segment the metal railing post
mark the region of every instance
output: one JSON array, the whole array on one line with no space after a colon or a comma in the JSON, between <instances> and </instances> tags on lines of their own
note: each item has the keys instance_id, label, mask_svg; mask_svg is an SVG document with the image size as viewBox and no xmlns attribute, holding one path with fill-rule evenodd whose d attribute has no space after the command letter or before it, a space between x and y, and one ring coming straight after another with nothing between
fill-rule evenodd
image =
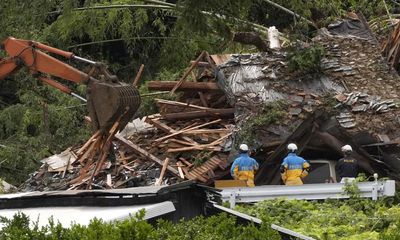
<instances>
[{"instance_id":1,"label":"metal railing post","mask_svg":"<svg viewBox=\"0 0 400 240\"><path fill-rule=\"evenodd\" d=\"M374 182L372 186L372 200L377 201L378 199L378 174L376 173L374 173Z\"/></svg>"},{"instance_id":2,"label":"metal railing post","mask_svg":"<svg viewBox=\"0 0 400 240\"><path fill-rule=\"evenodd\" d=\"M231 192L229 200L231 210L232 209L235 207L236 201L236 192L234 191L232 192Z\"/></svg>"}]
</instances>

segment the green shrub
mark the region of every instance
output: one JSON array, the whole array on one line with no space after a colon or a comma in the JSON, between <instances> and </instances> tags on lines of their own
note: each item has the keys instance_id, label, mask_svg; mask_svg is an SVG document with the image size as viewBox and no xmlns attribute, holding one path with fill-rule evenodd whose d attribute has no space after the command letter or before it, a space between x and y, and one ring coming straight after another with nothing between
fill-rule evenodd
<instances>
[{"instance_id":1,"label":"green shrub","mask_svg":"<svg viewBox=\"0 0 400 240\"><path fill-rule=\"evenodd\" d=\"M252 206L237 206L237 210L259 218L264 221L273 223L307 235L316 239L347 239L367 239L371 240L386 239L400 239L399 229L400 225L400 206L391 202L386 199L375 201L369 199L353 198L346 200L338 200L314 201L292 200L279 199L260 202Z\"/></svg>"},{"instance_id":2,"label":"green shrub","mask_svg":"<svg viewBox=\"0 0 400 240\"><path fill-rule=\"evenodd\" d=\"M175 224L165 220L161 220L154 226L143 220L144 214L144 210L132 217L123 221L107 222L97 219L93 219L88 226L74 224L69 228L64 228L60 223L56 223L50 218L49 224L43 227L39 228L37 222L30 225L30 221L28 217L21 213L16 214L12 219L0 218L0 223L4 226L0 232L0 239L11 240L29 240L33 239L38 240L53 240L57 239L70 240L120 240L124 239L137 240L210 240L208 239L219 240L231 239L238 240L276 240L280 239L276 232L269 227L269 224L263 224L259 229L251 224L246 226L236 225L236 219L225 214L221 214L209 217L199 217L189 220L182 219L179 223Z\"/></svg>"},{"instance_id":3,"label":"green shrub","mask_svg":"<svg viewBox=\"0 0 400 240\"><path fill-rule=\"evenodd\" d=\"M319 45L315 45L307 48L295 48L289 53L288 57L289 61L288 66L290 71L299 73L300 74L306 74L320 72L321 70L321 61L324 56L325 52L324 48Z\"/></svg>"},{"instance_id":4,"label":"green shrub","mask_svg":"<svg viewBox=\"0 0 400 240\"><path fill-rule=\"evenodd\" d=\"M252 145L253 145L257 137L257 129L263 127L267 126L271 124L276 124L286 116L285 110L286 106L284 102L276 101L278 102L268 103L261 107L259 113L253 116L243 123L238 135L235 140L236 144L246 143Z\"/></svg>"}]
</instances>

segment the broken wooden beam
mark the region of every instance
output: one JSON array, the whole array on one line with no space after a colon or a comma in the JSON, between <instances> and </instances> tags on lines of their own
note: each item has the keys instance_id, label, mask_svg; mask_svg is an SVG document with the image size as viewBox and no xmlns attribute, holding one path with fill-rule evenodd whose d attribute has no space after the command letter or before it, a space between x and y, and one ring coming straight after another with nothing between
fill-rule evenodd
<instances>
[{"instance_id":1,"label":"broken wooden beam","mask_svg":"<svg viewBox=\"0 0 400 240\"><path fill-rule=\"evenodd\" d=\"M211 109L194 111L186 112L174 113L170 113L162 114L162 119L169 120L169 121L182 120L194 119L203 118L230 118L234 116L234 108L229 108L225 109Z\"/></svg>"},{"instance_id":2,"label":"broken wooden beam","mask_svg":"<svg viewBox=\"0 0 400 240\"><path fill-rule=\"evenodd\" d=\"M156 119L146 117L145 120L145 122L150 124L163 131L169 134L172 134L178 132L174 129L173 129L167 125L161 122ZM182 139L196 145L198 143L192 139L186 136L181 136Z\"/></svg>"},{"instance_id":3,"label":"broken wooden beam","mask_svg":"<svg viewBox=\"0 0 400 240\"><path fill-rule=\"evenodd\" d=\"M168 166L169 162L169 158L166 158L164 161L163 166L162 164L162 169L160 173L160 175L158 179L155 183L155 186L160 186L163 180L165 173L166 170ZM180 172L179 173L180 175Z\"/></svg>"},{"instance_id":4,"label":"broken wooden beam","mask_svg":"<svg viewBox=\"0 0 400 240\"><path fill-rule=\"evenodd\" d=\"M224 150L220 147L215 146L218 145L222 143L222 141L229 137L232 133L229 133L214 141L208 144L191 146L189 147L175 148L171 148L166 151L169 152L181 152L186 151L199 150L203 151L205 150L212 151L216 151L216 152Z\"/></svg>"},{"instance_id":5,"label":"broken wooden beam","mask_svg":"<svg viewBox=\"0 0 400 240\"><path fill-rule=\"evenodd\" d=\"M163 166L164 162L155 156L145 150L137 145L128 140L123 137L119 136L115 136L115 140L116 139L120 142L127 147L128 147L136 153L150 160L155 162L161 166ZM179 173L178 170L170 166L167 166L167 168L170 172L179 177Z\"/></svg>"},{"instance_id":6,"label":"broken wooden beam","mask_svg":"<svg viewBox=\"0 0 400 240\"><path fill-rule=\"evenodd\" d=\"M181 179L185 179L185 176L182 169L183 165L179 160L177 163L179 174L181 178Z\"/></svg>"},{"instance_id":7,"label":"broken wooden beam","mask_svg":"<svg viewBox=\"0 0 400 240\"><path fill-rule=\"evenodd\" d=\"M197 129L210 125L220 122L221 122L221 119L218 119L211 122L206 123L196 126L188 128L178 131L175 132L169 135L161 137L153 141L156 142L160 142L167 139L172 137L183 133L189 131Z\"/></svg>"},{"instance_id":8,"label":"broken wooden beam","mask_svg":"<svg viewBox=\"0 0 400 240\"><path fill-rule=\"evenodd\" d=\"M217 147L206 144L204 145L199 145L186 147L178 148L170 148L166 151L169 153L177 152L194 151L198 150L199 151L210 151L217 152L222 151L222 149L221 147Z\"/></svg>"},{"instance_id":9,"label":"broken wooden beam","mask_svg":"<svg viewBox=\"0 0 400 240\"><path fill-rule=\"evenodd\" d=\"M78 156L84 153L87 149L96 139L100 134L102 132L99 130L97 130L89 139L77 152L77 154Z\"/></svg>"},{"instance_id":10,"label":"broken wooden beam","mask_svg":"<svg viewBox=\"0 0 400 240\"><path fill-rule=\"evenodd\" d=\"M187 77L190 73L197 65L201 60L203 57L205 53L204 49L202 52L195 61L191 65L186 71L179 81L175 83L174 87L172 88L170 93L171 95L179 88L180 88L183 83L186 79Z\"/></svg>"},{"instance_id":11,"label":"broken wooden beam","mask_svg":"<svg viewBox=\"0 0 400 240\"><path fill-rule=\"evenodd\" d=\"M133 85L133 86L138 87L139 83L140 80L144 69L144 64L141 64L141 65L137 74L134 80Z\"/></svg>"},{"instance_id":12,"label":"broken wooden beam","mask_svg":"<svg viewBox=\"0 0 400 240\"><path fill-rule=\"evenodd\" d=\"M200 106L192 104L186 103L175 101L168 100L162 99L157 99L156 97L155 101L159 104L170 105L180 107L182 107L194 109L206 110L211 109L211 108Z\"/></svg>"},{"instance_id":13,"label":"broken wooden beam","mask_svg":"<svg viewBox=\"0 0 400 240\"><path fill-rule=\"evenodd\" d=\"M212 66L210 63L202 61L201 61L197 63L197 66L200 67L207 67L205 68L209 67L213 67ZM193 64L196 62L192 60L192 61L189 62L192 64Z\"/></svg>"},{"instance_id":14,"label":"broken wooden beam","mask_svg":"<svg viewBox=\"0 0 400 240\"><path fill-rule=\"evenodd\" d=\"M181 91L221 91L221 90L217 84L218 83L212 82L183 82L179 88L178 90ZM175 85L176 85L176 81L149 81L148 84L148 89L151 90L158 90L165 91L172 90Z\"/></svg>"},{"instance_id":15,"label":"broken wooden beam","mask_svg":"<svg viewBox=\"0 0 400 240\"><path fill-rule=\"evenodd\" d=\"M189 168L193 166L194 165L185 159L186 158L180 157L179 160L183 162L185 164L187 164L185 165Z\"/></svg>"}]
</instances>

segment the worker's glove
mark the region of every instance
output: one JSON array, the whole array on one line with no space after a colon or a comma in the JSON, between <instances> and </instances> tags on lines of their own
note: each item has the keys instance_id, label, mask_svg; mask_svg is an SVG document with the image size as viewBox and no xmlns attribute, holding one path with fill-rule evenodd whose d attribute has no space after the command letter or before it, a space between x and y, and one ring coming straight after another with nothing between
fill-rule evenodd
<instances>
[{"instance_id":1,"label":"worker's glove","mask_svg":"<svg viewBox=\"0 0 400 240\"><path fill-rule=\"evenodd\" d=\"M281 174L285 173L286 171L286 170L285 166L281 166L280 169Z\"/></svg>"},{"instance_id":2,"label":"worker's glove","mask_svg":"<svg viewBox=\"0 0 400 240\"><path fill-rule=\"evenodd\" d=\"M307 176L308 176L310 169L311 168L307 168L303 169L303 170L300 177L303 178Z\"/></svg>"}]
</instances>

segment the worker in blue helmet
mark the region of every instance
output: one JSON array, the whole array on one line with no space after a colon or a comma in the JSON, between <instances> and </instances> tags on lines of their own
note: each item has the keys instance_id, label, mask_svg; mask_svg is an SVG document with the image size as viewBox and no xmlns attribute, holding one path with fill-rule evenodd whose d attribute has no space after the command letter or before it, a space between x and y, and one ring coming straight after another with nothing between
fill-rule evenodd
<instances>
[{"instance_id":1,"label":"worker in blue helmet","mask_svg":"<svg viewBox=\"0 0 400 240\"><path fill-rule=\"evenodd\" d=\"M296 154L296 153L298 149L296 144L292 143L291 143L289 144L288 144L287 148L289 152L287 156L283 161L281 165L281 175L282 179L286 186L287 185L302 185L303 183L302 179L307 176L309 171L310 165L306 160Z\"/></svg>"},{"instance_id":2,"label":"worker in blue helmet","mask_svg":"<svg viewBox=\"0 0 400 240\"><path fill-rule=\"evenodd\" d=\"M241 144L239 148L240 154L238 158L236 158L231 167L231 173L232 177L236 180L245 180L248 187L255 187L254 180L255 171L257 171L259 167L259 165L256 160L250 157L248 151L249 153L249 147L245 144Z\"/></svg>"}]
</instances>

